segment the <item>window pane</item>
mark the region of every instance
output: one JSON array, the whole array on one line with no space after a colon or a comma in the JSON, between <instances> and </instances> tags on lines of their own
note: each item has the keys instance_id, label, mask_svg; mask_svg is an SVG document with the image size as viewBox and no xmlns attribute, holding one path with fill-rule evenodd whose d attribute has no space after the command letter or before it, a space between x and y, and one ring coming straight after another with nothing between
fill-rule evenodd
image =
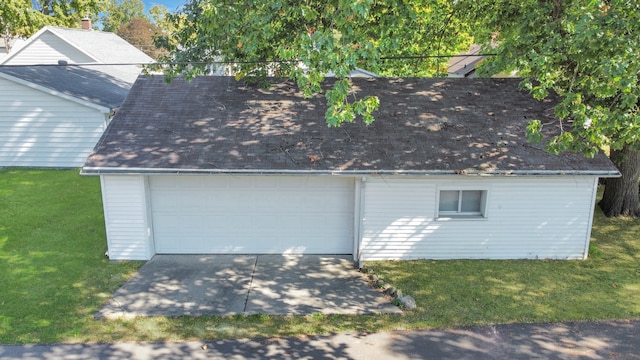
<instances>
[{"instance_id":1,"label":"window pane","mask_svg":"<svg viewBox=\"0 0 640 360\"><path fill-rule=\"evenodd\" d=\"M462 191L462 199L461 212L473 212L477 213L481 212L482 191Z\"/></svg>"},{"instance_id":2,"label":"window pane","mask_svg":"<svg viewBox=\"0 0 640 360\"><path fill-rule=\"evenodd\" d=\"M441 191L439 201L439 211L449 211L458 212L458 203L459 191Z\"/></svg>"}]
</instances>

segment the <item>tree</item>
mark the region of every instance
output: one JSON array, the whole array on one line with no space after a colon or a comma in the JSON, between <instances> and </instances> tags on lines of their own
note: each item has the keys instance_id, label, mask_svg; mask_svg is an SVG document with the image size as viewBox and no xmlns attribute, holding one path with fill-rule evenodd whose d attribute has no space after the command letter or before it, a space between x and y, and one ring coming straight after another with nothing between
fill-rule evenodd
<instances>
[{"instance_id":1,"label":"tree","mask_svg":"<svg viewBox=\"0 0 640 360\"><path fill-rule=\"evenodd\" d=\"M158 48L154 45L154 37L161 35L161 31L157 26L146 19L140 18L133 18L129 23L121 25L115 33L131 44L137 47L152 58L157 59L163 52L163 50Z\"/></svg>"},{"instance_id":2,"label":"tree","mask_svg":"<svg viewBox=\"0 0 640 360\"><path fill-rule=\"evenodd\" d=\"M487 60L484 65L485 72L495 73L515 70L526 79L521 85L537 98L544 98L553 90L563 99L554 109L558 119L571 124L562 133L550 140L548 147L551 152L576 151L592 157L601 149L610 148L610 157L622 174L622 178L606 180L605 192L600 205L606 216L640 216L638 181L640 174L640 115L638 111L640 66L640 2L633 0L530 0L515 2L508 0L479 0L459 3L465 8L461 13L470 14L478 40L488 43L491 36L497 34L498 45L496 57ZM531 139L540 141L543 124L534 120L527 129Z\"/></svg>"},{"instance_id":3,"label":"tree","mask_svg":"<svg viewBox=\"0 0 640 360\"><path fill-rule=\"evenodd\" d=\"M166 49L170 47L176 47L178 44L175 35L179 29L183 27L185 23L185 15L174 15L174 19L169 15L171 15L166 6L162 5L154 5L148 10L152 21L160 30L161 36L154 37L154 43L157 48Z\"/></svg>"},{"instance_id":4,"label":"tree","mask_svg":"<svg viewBox=\"0 0 640 360\"><path fill-rule=\"evenodd\" d=\"M72 28L76 28L80 26L80 21L83 17L92 15L97 13L101 5L101 0L33 0L32 2L34 9L46 17L45 23L48 25L54 25Z\"/></svg>"},{"instance_id":5,"label":"tree","mask_svg":"<svg viewBox=\"0 0 640 360\"><path fill-rule=\"evenodd\" d=\"M71 27L79 27L81 18L89 14L94 14L98 12L99 5L96 0L5 0L0 2L0 36L5 43L8 50L10 50L10 41L15 38L22 37L29 37L45 25L53 25Z\"/></svg>"},{"instance_id":6,"label":"tree","mask_svg":"<svg viewBox=\"0 0 640 360\"><path fill-rule=\"evenodd\" d=\"M152 6L149 10L150 17L152 22L156 25L163 31L171 31L176 29L171 22L168 17L169 11L167 7L163 5L156 4Z\"/></svg>"},{"instance_id":7,"label":"tree","mask_svg":"<svg viewBox=\"0 0 640 360\"><path fill-rule=\"evenodd\" d=\"M339 0L315 0L291 2L282 0L260 0L241 2L231 2L224 0L192 0L185 5L180 13L168 16L177 24L184 24L176 33L176 43L168 45L172 54L165 61L180 63L164 68L168 78L183 73L189 78L206 72L210 68L205 63L220 62L233 65L237 77L257 82L269 74L288 77L294 80L306 96L321 92L320 84L328 72L333 72L337 79L332 89L326 92L328 107L326 118L329 125L336 126L361 116L367 124L373 121L373 114L379 103L377 96L351 100L348 95L349 86L348 75L357 67L388 74L399 74L410 70L421 75L437 73L444 59L433 60L425 57L465 48L470 38L458 33L465 27L451 14L452 2L445 0L393 0L382 2L370 0L343 1ZM384 56L409 56L424 57L395 67L391 61L382 61Z\"/></svg>"},{"instance_id":8,"label":"tree","mask_svg":"<svg viewBox=\"0 0 640 360\"><path fill-rule=\"evenodd\" d=\"M104 11L101 20L103 27L103 31L116 32L123 24L127 24L131 22L131 20L135 18L148 19L147 15L144 12L145 9L144 4L141 0L105 0Z\"/></svg>"},{"instance_id":9,"label":"tree","mask_svg":"<svg viewBox=\"0 0 640 360\"><path fill-rule=\"evenodd\" d=\"M29 36L37 30L37 24L43 20L41 20L38 12L33 9L30 0L17 0L13 1L4 1L0 3L0 29L2 38L5 44L5 47L10 51L11 40L20 36Z\"/></svg>"}]
</instances>

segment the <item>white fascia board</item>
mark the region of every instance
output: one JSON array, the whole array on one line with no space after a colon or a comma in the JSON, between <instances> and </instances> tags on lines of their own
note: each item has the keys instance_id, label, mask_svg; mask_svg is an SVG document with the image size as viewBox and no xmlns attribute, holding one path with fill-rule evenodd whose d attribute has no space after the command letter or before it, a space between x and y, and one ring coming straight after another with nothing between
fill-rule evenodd
<instances>
[{"instance_id":1,"label":"white fascia board","mask_svg":"<svg viewBox=\"0 0 640 360\"><path fill-rule=\"evenodd\" d=\"M0 72L0 77L18 84L59 97L79 104L88 107L95 109L103 113L110 113L112 109L93 103L89 101L66 94L22 79L14 77L10 75Z\"/></svg>"},{"instance_id":2,"label":"white fascia board","mask_svg":"<svg viewBox=\"0 0 640 360\"><path fill-rule=\"evenodd\" d=\"M593 176L607 178L620 176L619 171L593 170L572 170L564 171L560 170L524 171L506 171L489 173L459 174L452 170L337 170L291 170L269 169L231 169L163 168L117 167L94 167L84 166L81 171L81 175L168 175L198 175L202 174L211 175L216 174L239 175L318 175L341 176L368 176L372 175L385 176L441 176L452 175L466 177L499 177L536 176L540 177L559 176Z\"/></svg>"}]
</instances>

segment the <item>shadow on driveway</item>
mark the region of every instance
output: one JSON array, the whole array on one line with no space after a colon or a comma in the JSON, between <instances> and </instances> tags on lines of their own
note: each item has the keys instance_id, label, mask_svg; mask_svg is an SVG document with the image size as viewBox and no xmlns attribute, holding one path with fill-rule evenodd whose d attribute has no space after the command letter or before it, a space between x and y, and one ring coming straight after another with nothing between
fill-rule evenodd
<instances>
[{"instance_id":1,"label":"shadow on driveway","mask_svg":"<svg viewBox=\"0 0 640 360\"><path fill-rule=\"evenodd\" d=\"M264 314L275 315L302 315L315 313L338 314L401 313L400 309L395 306L380 292L370 287L365 278L354 266L350 256L304 255L157 255L139 269L138 273L120 288L94 317L99 318L128 318L140 316L152 316Z\"/></svg>"}]
</instances>

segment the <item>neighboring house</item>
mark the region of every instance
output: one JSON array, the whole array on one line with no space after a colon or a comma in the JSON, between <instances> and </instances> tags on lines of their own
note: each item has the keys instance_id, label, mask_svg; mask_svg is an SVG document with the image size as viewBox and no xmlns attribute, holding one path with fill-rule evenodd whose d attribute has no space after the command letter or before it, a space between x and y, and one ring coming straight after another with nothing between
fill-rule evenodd
<instances>
[{"instance_id":1,"label":"neighboring house","mask_svg":"<svg viewBox=\"0 0 640 360\"><path fill-rule=\"evenodd\" d=\"M23 44L14 47L8 55L0 60L0 167L10 166L29 167L78 167L82 165L142 69L139 64L153 62L151 58L114 34L90 30L90 24L87 29L69 29L47 26L36 33Z\"/></svg>"},{"instance_id":2,"label":"neighboring house","mask_svg":"<svg viewBox=\"0 0 640 360\"><path fill-rule=\"evenodd\" d=\"M9 38L8 42L3 36L2 36L0 36L0 61L5 57L7 56L11 48L15 46L19 46L24 40L20 38Z\"/></svg>"},{"instance_id":3,"label":"neighboring house","mask_svg":"<svg viewBox=\"0 0 640 360\"><path fill-rule=\"evenodd\" d=\"M448 77L459 78L476 78L476 68L486 57L480 54L481 46L477 44L473 44L465 53L451 58L447 64Z\"/></svg>"},{"instance_id":4,"label":"neighboring house","mask_svg":"<svg viewBox=\"0 0 640 360\"><path fill-rule=\"evenodd\" d=\"M209 69L209 75L220 76L231 76L235 75L235 74L231 67L232 66L218 66L217 67L211 66ZM378 74L359 68L356 68L350 72L350 77L373 78L380 77ZM335 74L332 72L328 72L325 77L335 77ZM273 72L269 70L270 76L273 76ZM301 67L305 69L304 64L300 64Z\"/></svg>"},{"instance_id":5,"label":"neighboring house","mask_svg":"<svg viewBox=\"0 0 640 360\"><path fill-rule=\"evenodd\" d=\"M109 255L110 259L149 259L156 254L268 253L273 254L352 254L355 260L480 258L487 259L582 259L587 258L598 178L620 176L613 164L602 153L591 160L573 152L556 156L543 151L543 144L527 143L524 128L531 119L541 119L548 133L556 130L552 101L539 102L518 90L519 79L352 79L354 98L377 94L381 99L375 122L368 127L360 121L329 128L325 121L326 99L320 95L306 100L292 82L275 82L270 90L246 86L230 77L199 77L189 83L180 78L167 85L162 77L140 77L82 169L82 175L100 175Z\"/></svg>"},{"instance_id":6,"label":"neighboring house","mask_svg":"<svg viewBox=\"0 0 640 360\"><path fill-rule=\"evenodd\" d=\"M0 60L0 65L66 64L77 64L90 65L97 70L108 74L123 81L133 83L142 70L141 64L152 63L154 60L115 34L107 32L89 30L64 28L49 26L45 26L20 46L14 47L10 53ZM121 64L133 64L127 66Z\"/></svg>"},{"instance_id":7,"label":"neighboring house","mask_svg":"<svg viewBox=\"0 0 640 360\"><path fill-rule=\"evenodd\" d=\"M451 58L447 63L447 76L451 78L476 78L477 76L476 71L479 66L489 55L483 55L481 52L481 45L473 44L465 53ZM501 78L505 78L509 77L512 78L517 77L517 71L513 71L509 73L502 72L497 74L492 75L492 77ZM492 47L497 47L497 44L493 43Z\"/></svg>"},{"instance_id":8,"label":"neighboring house","mask_svg":"<svg viewBox=\"0 0 640 360\"><path fill-rule=\"evenodd\" d=\"M114 113L126 96L131 85L91 68L87 69L79 67L64 68L56 67L0 67L0 138L0 167L8 166L35 167L78 167L82 165L100 137Z\"/></svg>"},{"instance_id":9,"label":"neighboring house","mask_svg":"<svg viewBox=\"0 0 640 360\"><path fill-rule=\"evenodd\" d=\"M362 78L376 78L381 76L377 74L360 68L355 68L355 69L351 71L349 76L353 78L355 77ZM329 72L326 76L327 77L335 77L335 75L333 72Z\"/></svg>"}]
</instances>

